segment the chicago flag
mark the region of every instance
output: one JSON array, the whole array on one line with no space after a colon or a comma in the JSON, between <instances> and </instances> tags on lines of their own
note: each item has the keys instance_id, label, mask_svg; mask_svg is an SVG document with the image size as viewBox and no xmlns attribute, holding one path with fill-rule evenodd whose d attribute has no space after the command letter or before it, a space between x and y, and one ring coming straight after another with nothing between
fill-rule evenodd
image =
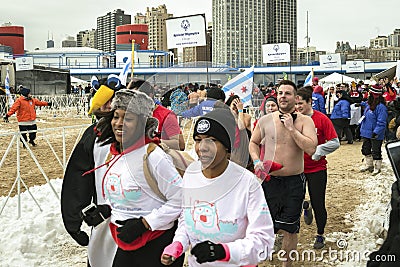
<instances>
[{"instance_id":1,"label":"chicago flag","mask_svg":"<svg viewBox=\"0 0 400 267\"><path fill-rule=\"evenodd\" d=\"M223 87L222 89L226 96L226 100L229 96L234 95L238 95L246 108L246 106L251 106L252 104L251 98L252 98L253 83L254 71L254 66L241 73L232 79L227 82Z\"/></svg>"}]
</instances>

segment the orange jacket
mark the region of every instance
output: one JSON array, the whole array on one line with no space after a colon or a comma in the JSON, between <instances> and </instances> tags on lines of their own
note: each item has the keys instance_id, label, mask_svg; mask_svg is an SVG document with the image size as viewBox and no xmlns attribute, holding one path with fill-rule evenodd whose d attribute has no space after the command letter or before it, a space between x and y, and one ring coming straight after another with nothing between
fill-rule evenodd
<instances>
[{"instance_id":1,"label":"orange jacket","mask_svg":"<svg viewBox=\"0 0 400 267\"><path fill-rule=\"evenodd\" d=\"M12 106L6 115L10 116L14 114L15 113L17 113L17 118L18 122L32 121L36 119L36 114L35 107L38 106L47 106L48 102L37 100L39 99L33 98L27 100L24 96L20 96Z\"/></svg>"}]
</instances>

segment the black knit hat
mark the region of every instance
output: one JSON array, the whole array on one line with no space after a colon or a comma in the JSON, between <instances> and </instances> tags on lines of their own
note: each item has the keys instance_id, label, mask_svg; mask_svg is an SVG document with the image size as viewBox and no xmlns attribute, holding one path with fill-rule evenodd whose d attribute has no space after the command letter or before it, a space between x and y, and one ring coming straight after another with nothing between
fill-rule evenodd
<instances>
[{"instance_id":1,"label":"black knit hat","mask_svg":"<svg viewBox=\"0 0 400 267\"><path fill-rule=\"evenodd\" d=\"M26 88L21 88L20 90L20 94L26 97L28 97L29 93L30 93L30 89Z\"/></svg>"},{"instance_id":2,"label":"black knit hat","mask_svg":"<svg viewBox=\"0 0 400 267\"><path fill-rule=\"evenodd\" d=\"M194 128L193 137L201 134L211 136L215 138L222 143L230 153L235 139L235 135L236 123L234 117L229 109L218 108L214 110L199 118L196 123Z\"/></svg>"}]
</instances>

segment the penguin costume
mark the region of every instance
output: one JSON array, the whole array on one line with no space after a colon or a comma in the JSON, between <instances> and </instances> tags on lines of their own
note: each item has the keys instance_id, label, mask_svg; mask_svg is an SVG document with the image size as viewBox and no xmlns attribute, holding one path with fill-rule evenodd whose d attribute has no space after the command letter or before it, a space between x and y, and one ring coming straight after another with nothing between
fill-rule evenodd
<instances>
[{"instance_id":1,"label":"penguin costume","mask_svg":"<svg viewBox=\"0 0 400 267\"><path fill-rule=\"evenodd\" d=\"M64 175L61 196L61 209L64 226L67 231L74 240L81 246L88 246L88 266L95 267L110 267L117 249L117 246L114 241L109 230L107 223L103 223L91 229L90 239L88 234L80 229L83 221L81 214L83 209L93 203L97 205L105 203L105 200L101 193L101 182L106 168L94 169L106 162L109 155L110 148L110 144L101 146L101 144L97 143L98 133L96 129L96 122L86 129L77 145L72 153ZM94 113L114 97L115 92L126 87L120 83L117 75L111 75L107 78L99 80L92 78L92 87L97 91L94 95L89 113Z\"/></svg>"}]
</instances>

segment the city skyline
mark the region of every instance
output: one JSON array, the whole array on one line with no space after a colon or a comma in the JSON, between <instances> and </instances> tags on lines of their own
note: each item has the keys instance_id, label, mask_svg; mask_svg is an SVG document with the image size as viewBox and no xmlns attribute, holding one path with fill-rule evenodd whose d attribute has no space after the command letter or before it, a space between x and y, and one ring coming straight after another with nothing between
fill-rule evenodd
<instances>
[{"instance_id":1,"label":"city skyline","mask_svg":"<svg viewBox=\"0 0 400 267\"><path fill-rule=\"evenodd\" d=\"M14 26L24 26L25 49L31 51L36 48L45 49L47 40L53 39L56 47L61 47L61 42L68 36L75 37L81 31L96 28L96 19L116 9L120 8L133 17L137 13L145 13L147 7L156 7L162 4L166 5L168 12L176 16L180 16L205 13L207 22L212 22L212 0L203 0L200 5L195 0L152 0L140 2L134 2L127 0L119 0L111 2L106 2L101 5L92 1L81 1L71 0L67 2L61 1L30 1L14 0L12 5L7 7L6 12L2 12L0 24L11 22ZM313 0L297 0L297 47L306 47L306 16L308 10L308 31L310 39L309 46L316 46L318 50L333 52L336 47L336 42L349 42L352 48L362 46L369 46L369 40L381 35L386 36L392 33L396 28L400 28L400 24L395 18L395 13L391 14L387 11L377 12L381 10L396 10L400 9L400 3L396 0L383 0L379 2L381 9L376 8L376 1L370 0L363 1L359 0L350 1L340 0L333 2ZM393 19L389 18L393 15Z\"/></svg>"}]
</instances>

